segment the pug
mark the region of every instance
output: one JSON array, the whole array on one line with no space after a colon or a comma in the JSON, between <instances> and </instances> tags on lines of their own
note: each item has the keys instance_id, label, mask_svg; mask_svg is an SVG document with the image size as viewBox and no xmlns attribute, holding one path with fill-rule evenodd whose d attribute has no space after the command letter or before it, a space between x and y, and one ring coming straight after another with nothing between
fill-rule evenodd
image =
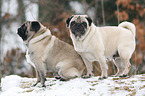
<instances>
[{"instance_id":1,"label":"pug","mask_svg":"<svg viewBox=\"0 0 145 96\"><path fill-rule=\"evenodd\" d=\"M110 58L111 59L114 53L118 52L119 53L119 57L113 61L116 63L120 61L121 61L120 64L124 65L122 66L123 68L118 64L114 64L117 66L118 71L119 71L119 69L124 71L117 72L116 76L125 77L126 77L130 69L131 63L130 65L130 61L129 61L132 55L135 50L136 42L135 44L135 39L136 29L134 24L129 22L123 22L118 25L120 26L110 26L98 27L94 25L91 18L86 15L74 15L72 16L66 20L66 24L69 29L70 33L70 36L73 42L74 47L76 51L80 54L84 61L87 68L87 72L86 76L88 76L92 75L92 62L97 61L99 62L101 69L101 77L98 79L103 79L108 77L107 70L108 70L108 66L106 63L106 59Z\"/></svg>"},{"instance_id":2,"label":"pug","mask_svg":"<svg viewBox=\"0 0 145 96\"><path fill-rule=\"evenodd\" d=\"M50 30L43 26L40 22L36 21L26 21L18 30L17 34L22 38L27 47L27 52L26 57L28 62L35 68L37 80L35 84L33 85L36 86L40 81L42 85L42 87L45 87L45 84L44 84L46 80L45 77L45 73L48 72L52 72L60 77L61 80L68 80L72 78L81 77L85 69L85 66L82 59L81 58L74 49L73 46L70 45L60 40L51 34Z\"/></svg>"}]
</instances>

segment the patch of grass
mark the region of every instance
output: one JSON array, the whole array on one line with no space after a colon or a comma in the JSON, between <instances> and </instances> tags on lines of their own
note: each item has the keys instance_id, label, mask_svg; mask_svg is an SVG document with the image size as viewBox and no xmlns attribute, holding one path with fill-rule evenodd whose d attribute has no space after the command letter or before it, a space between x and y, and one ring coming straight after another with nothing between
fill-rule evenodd
<instances>
[{"instance_id":1,"label":"patch of grass","mask_svg":"<svg viewBox=\"0 0 145 96\"><path fill-rule=\"evenodd\" d=\"M33 82L24 81L20 83L20 85L21 83L20 88L30 88L33 84Z\"/></svg>"},{"instance_id":2,"label":"patch of grass","mask_svg":"<svg viewBox=\"0 0 145 96\"><path fill-rule=\"evenodd\" d=\"M27 92L31 92L35 89L29 89L23 92L23 93Z\"/></svg>"},{"instance_id":3,"label":"patch of grass","mask_svg":"<svg viewBox=\"0 0 145 96\"><path fill-rule=\"evenodd\" d=\"M95 89L93 88L89 88L90 90L95 91Z\"/></svg>"}]
</instances>

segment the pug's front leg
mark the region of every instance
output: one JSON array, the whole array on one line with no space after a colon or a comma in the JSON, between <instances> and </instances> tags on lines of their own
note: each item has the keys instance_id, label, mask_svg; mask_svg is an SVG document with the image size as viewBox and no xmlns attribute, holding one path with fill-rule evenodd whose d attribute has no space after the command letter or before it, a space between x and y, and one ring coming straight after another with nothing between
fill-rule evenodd
<instances>
[{"instance_id":1,"label":"pug's front leg","mask_svg":"<svg viewBox=\"0 0 145 96\"><path fill-rule=\"evenodd\" d=\"M35 67L36 76L37 80L35 84L34 83L33 87L37 85L41 80L39 72Z\"/></svg>"},{"instance_id":2,"label":"pug's front leg","mask_svg":"<svg viewBox=\"0 0 145 96\"><path fill-rule=\"evenodd\" d=\"M92 70L93 71L92 63L87 60L87 59L82 57L83 60L85 64L87 73L85 74L87 75L83 75L82 78L91 78L89 77L93 76Z\"/></svg>"},{"instance_id":3,"label":"pug's front leg","mask_svg":"<svg viewBox=\"0 0 145 96\"><path fill-rule=\"evenodd\" d=\"M36 63L36 67L38 70L38 74L40 75L38 75L40 79L40 84L41 82L42 87L46 87L45 84L46 79L45 76L46 68L46 64L42 62L44 61L38 59Z\"/></svg>"},{"instance_id":4,"label":"pug's front leg","mask_svg":"<svg viewBox=\"0 0 145 96\"><path fill-rule=\"evenodd\" d=\"M98 55L97 57L98 57L99 62L101 69L102 73L101 74L101 78L100 76L99 80L106 79L108 76L108 71L107 73L108 69L108 66L106 62L105 56Z\"/></svg>"},{"instance_id":5,"label":"pug's front leg","mask_svg":"<svg viewBox=\"0 0 145 96\"><path fill-rule=\"evenodd\" d=\"M46 87L45 84L46 78L45 77L44 70L40 70L39 72L40 72L41 81L40 82L42 86L42 87Z\"/></svg>"}]
</instances>

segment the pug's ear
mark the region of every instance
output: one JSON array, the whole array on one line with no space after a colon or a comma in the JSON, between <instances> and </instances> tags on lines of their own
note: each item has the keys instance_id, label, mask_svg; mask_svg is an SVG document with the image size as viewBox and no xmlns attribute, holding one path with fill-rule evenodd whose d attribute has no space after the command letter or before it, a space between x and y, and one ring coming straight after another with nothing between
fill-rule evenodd
<instances>
[{"instance_id":1,"label":"pug's ear","mask_svg":"<svg viewBox=\"0 0 145 96\"><path fill-rule=\"evenodd\" d=\"M89 24L89 26L91 26L92 20L90 17L86 17L87 20Z\"/></svg>"},{"instance_id":2,"label":"pug's ear","mask_svg":"<svg viewBox=\"0 0 145 96\"><path fill-rule=\"evenodd\" d=\"M31 24L31 29L29 30L37 32L40 28L40 25L38 21L32 21Z\"/></svg>"},{"instance_id":3,"label":"pug's ear","mask_svg":"<svg viewBox=\"0 0 145 96\"><path fill-rule=\"evenodd\" d=\"M71 20L74 16L72 16L66 20L66 26L69 27L69 24Z\"/></svg>"}]
</instances>

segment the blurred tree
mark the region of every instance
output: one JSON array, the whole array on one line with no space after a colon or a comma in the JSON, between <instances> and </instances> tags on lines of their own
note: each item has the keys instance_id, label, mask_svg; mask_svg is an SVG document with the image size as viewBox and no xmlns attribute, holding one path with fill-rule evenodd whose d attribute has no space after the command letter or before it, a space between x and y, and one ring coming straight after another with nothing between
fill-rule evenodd
<instances>
[{"instance_id":1,"label":"blurred tree","mask_svg":"<svg viewBox=\"0 0 145 96\"><path fill-rule=\"evenodd\" d=\"M65 20L72 15L72 11L70 11L71 9L69 5L70 0L52 0L54 1L50 0L39 0L38 5L39 3L39 21L43 23L43 24L51 29L52 34L59 38L60 39L71 44L72 44L71 40L69 36L69 31L67 30L63 30L66 29Z\"/></svg>"},{"instance_id":2,"label":"blurred tree","mask_svg":"<svg viewBox=\"0 0 145 96\"><path fill-rule=\"evenodd\" d=\"M116 25L117 23L117 19L115 17L114 10L118 9L117 8L116 3L115 5L116 0L110 0L112 1L108 0L102 0L104 1L100 0L92 0L94 1L86 0L81 0L81 2L83 5L85 9L85 14L87 14L92 18L94 23L98 26L107 25ZM94 16L92 16L89 14L92 9L94 11L92 11L94 14ZM104 24L103 23L104 21Z\"/></svg>"},{"instance_id":3,"label":"blurred tree","mask_svg":"<svg viewBox=\"0 0 145 96\"><path fill-rule=\"evenodd\" d=\"M2 67L1 69L2 65L1 58L2 60L1 55L1 50L2 46L1 41L1 31L0 34L0 79L2 76ZM0 11L1 9L1 4L2 4L1 0L0 1ZM1 29L1 18L0 20L0 31ZM0 12L0 19L1 17L1 10ZM1 83L1 78L0 81Z\"/></svg>"},{"instance_id":4,"label":"blurred tree","mask_svg":"<svg viewBox=\"0 0 145 96\"><path fill-rule=\"evenodd\" d=\"M71 0L64 0L66 1L62 0L39 0L39 21L42 22L47 22L47 21L51 22L51 24L55 25L59 23L57 22L60 22L64 19L58 17L64 12L68 13L68 15L71 11L70 10L69 1Z\"/></svg>"},{"instance_id":5,"label":"blurred tree","mask_svg":"<svg viewBox=\"0 0 145 96\"><path fill-rule=\"evenodd\" d=\"M25 21L25 14L24 10L26 6L24 8L23 0L0 0L1 5L0 8L1 8L0 15L1 16L0 21L0 27L1 41L0 39L1 44L0 49L1 47L1 55L0 72L0 76L4 76L7 75L12 74L27 75L28 77L29 73L28 75L27 71L25 72L23 71L27 70L27 66L25 66L25 53L22 51L21 46L23 44L18 44L20 43L16 33L17 28L16 27L20 26L18 25ZM14 4L16 5L11 5Z\"/></svg>"},{"instance_id":6,"label":"blurred tree","mask_svg":"<svg viewBox=\"0 0 145 96\"><path fill-rule=\"evenodd\" d=\"M144 0L117 0L116 3L119 7L120 11L115 11L115 12L117 19L119 14L119 18L121 22L124 21L129 21L134 23L136 27L136 49L132 57L132 63L134 63L136 68L136 70L134 70L138 73L142 73L145 72L145 67L143 67L145 63L145 10L144 6L145 2Z\"/></svg>"},{"instance_id":7,"label":"blurred tree","mask_svg":"<svg viewBox=\"0 0 145 96\"><path fill-rule=\"evenodd\" d=\"M17 13L18 16L16 17L20 18L21 22L25 22L26 21L25 12L25 8L28 6L24 6L24 2L23 1L25 0L17 0L18 4L18 15Z\"/></svg>"},{"instance_id":8,"label":"blurred tree","mask_svg":"<svg viewBox=\"0 0 145 96\"><path fill-rule=\"evenodd\" d=\"M21 25L26 19L26 8L33 3L38 4L39 6L39 16L38 20L50 29L53 35L54 35L60 39L71 44L72 44L72 42L69 35L69 31L66 27L66 23L65 22L67 18L74 14L87 14L92 18L94 23L98 26L107 25L118 25L118 22L127 21L133 22L136 26L137 30L136 40L137 42L136 51L133 56L132 58L132 62L136 68L137 73L144 73L145 71L145 23L145 7L145 0L17 0L18 4L18 12L16 16L12 16L8 11L3 17L1 14L2 11L0 11L0 31L2 26L2 25L11 26L12 22L19 22ZM11 72L6 72L6 67L7 69L10 63L14 70L16 64L16 70L20 69L25 66L21 65L21 63L25 63L22 61L26 58L24 58L24 53L18 48L16 48L8 51L5 57L5 62L2 63L7 65L2 67L5 68L4 74L10 73L17 74L19 74L11 70ZM111 74L115 74L115 67L111 63L109 60L109 75ZM84 12L79 13L75 13L77 12L75 11L80 9L74 9L71 7L75 7L77 3L82 6L80 10ZM95 66L96 71L95 69L94 71L96 75L100 75L100 71L99 66ZM26 73L22 72L21 75L29 76L33 76ZM29 1L32 3L28 4L24 4L24 1ZM5 0L0 0L0 9L1 7L2 1L4 1ZM0 39L2 35L2 32L0 32ZM15 58L19 58L21 57L23 58L19 60ZM74 5L69 4L72 2L77 2L72 4ZM16 52L19 56L14 55ZM2 68L0 65L0 73ZM32 14L33 16L38 15L36 14ZM2 45L0 45L0 48L2 48ZM15 62L13 61L17 61L17 63ZM95 64L98 65L100 64Z\"/></svg>"}]
</instances>

